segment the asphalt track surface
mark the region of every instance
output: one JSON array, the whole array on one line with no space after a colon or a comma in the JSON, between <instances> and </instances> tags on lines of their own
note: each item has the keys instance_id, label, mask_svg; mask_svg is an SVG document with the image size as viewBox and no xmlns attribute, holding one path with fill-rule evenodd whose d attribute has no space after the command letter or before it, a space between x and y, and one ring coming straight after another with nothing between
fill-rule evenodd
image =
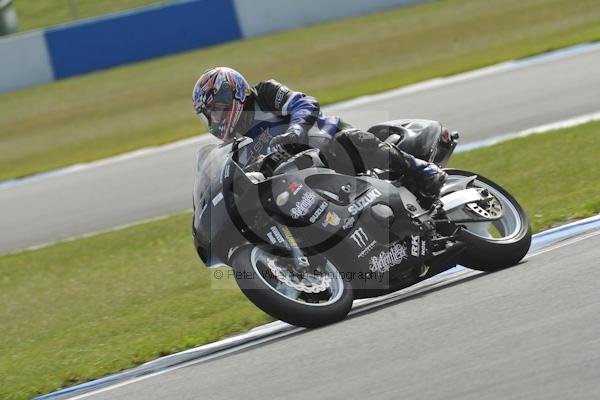
<instances>
[{"instance_id":1,"label":"asphalt track surface","mask_svg":"<svg viewBox=\"0 0 600 400\"><path fill-rule=\"evenodd\" d=\"M556 121L598 111L600 107L600 49L596 46L584 51L576 51L560 57L544 57L516 63L508 68L497 68L444 84L343 103L328 112L341 114L347 121L363 128L383 120L410 117L440 120L451 128L461 131L463 144ZM106 229L184 210L191 208L191 198L196 152L199 145L196 141L187 145L176 145L159 152L124 158L119 161L111 161L70 173L51 175L41 179L33 179L21 184L0 187L0 253L43 244Z\"/></svg>"},{"instance_id":2,"label":"asphalt track surface","mask_svg":"<svg viewBox=\"0 0 600 400\"><path fill-rule=\"evenodd\" d=\"M321 329L302 332L210 361L189 365L98 393L91 393L76 397L93 400L180 399L266 399L275 398L298 399L391 399L395 398L476 400L485 399L600 399L600 304L598 300L600 276L600 235L596 234L567 245L535 253L518 266L492 274L479 273L442 287L410 296Z\"/></svg>"}]
</instances>

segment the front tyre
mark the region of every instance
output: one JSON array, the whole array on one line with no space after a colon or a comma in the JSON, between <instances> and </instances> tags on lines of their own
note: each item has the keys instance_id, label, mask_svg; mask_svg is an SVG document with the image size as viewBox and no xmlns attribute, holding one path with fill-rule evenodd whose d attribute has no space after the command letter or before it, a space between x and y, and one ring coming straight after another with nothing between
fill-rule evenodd
<instances>
[{"instance_id":1,"label":"front tyre","mask_svg":"<svg viewBox=\"0 0 600 400\"><path fill-rule=\"evenodd\" d=\"M285 258L272 254L269 248L261 246L248 246L239 250L234 256L231 263L234 270L237 284L250 301L271 316L291 324L304 327L313 328L337 322L345 318L352 306L353 300L353 291L350 283L343 279L337 268L328 260L324 259L323 265L319 266L321 273L316 275L309 275L302 280L290 273ZM330 277L325 281L321 278L325 276ZM307 288L299 291L298 287Z\"/></svg>"},{"instance_id":2,"label":"front tyre","mask_svg":"<svg viewBox=\"0 0 600 400\"><path fill-rule=\"evenodd\" d=\"M452 212L449 216L451 220L480 219L490 218L489 221L466 223L456 223L462 228L457 235L458 239L467 245L459 260L460 264L468 268L484 271L497 271L518 264L525 256L530 248L532 235L531 227L526 213L514 197L500 186L487 178L477 175L476 179L466 187L487 191L492 198L491 205L488 209L475 204L467 205L457 212ZM448 183L476 175L470 172L456 169L447 169ZM494 213L497 213L502 210L501 217L494 219Z\"/></svg>"}]
</instances>

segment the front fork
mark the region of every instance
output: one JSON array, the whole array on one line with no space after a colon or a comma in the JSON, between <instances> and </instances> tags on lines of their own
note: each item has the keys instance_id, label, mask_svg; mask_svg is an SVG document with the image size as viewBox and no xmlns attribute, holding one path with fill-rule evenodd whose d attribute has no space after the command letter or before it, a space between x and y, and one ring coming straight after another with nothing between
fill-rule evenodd
<instances>
[{"instance_id":1,"label":"front fork","mask_svg":"<svg viewBox=\"0 0 600 400\"><path fill-rule=\"evenodd\" d=\"M289 246L295 268L297 272L302 273L308 272L310 267L310 262L299 247L296 240L288 227L280 224L276 224L276 226L282 233Z\"/></svg>"}]
</instances>

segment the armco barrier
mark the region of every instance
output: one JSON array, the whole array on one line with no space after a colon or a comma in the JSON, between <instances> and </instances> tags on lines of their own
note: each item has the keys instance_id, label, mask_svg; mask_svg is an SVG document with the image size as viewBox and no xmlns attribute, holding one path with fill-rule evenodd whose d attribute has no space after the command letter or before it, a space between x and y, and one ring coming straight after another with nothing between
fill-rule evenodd
<instances>
[{"instance_id":1,"label":"armco barrier","mask_svg":"<svg viewBox=\"0 0 600 400\"><path fill-rule=\"evenodd\" d=\"M0 93L85 73L239 39L253 37L267 33L291 29L329 20L371 13L386 9L419 2L424 0L181 0L166 4L146 7L98 18L0 39Z\"/></svg>"},{"instance_id":2,"label":"armco barrier","mask_svg":"<svg viewBox=\"0 0 600 400\"><path fill-rule=\"evenodd\" d=\"M371 13L395 7L421 2L421 0L297 0L234 0L240 27L245 38L252 37L268 33L296 28L325 21L350 17Z\"/></svg>"},{"instance_id":3,"label":"armco barrier","mask_svg":"<svg viewBox=\"0 0 600 400\"><path fill-rule=\"evenodd\" d=\"M0 42L0 93L34 85L52 81L54 78L44 37L43 31L35 31L24 34L20 34L3 38Z\"/></svg>"},{"instance_id":4,"label":"armco barrier","mask_svg":"<svg viewBox=\"0 0 600 400\"><path fill-rule=\"evenodd\" d=\"M46 30L46 39L55 76L58 79L124 64L144 60L242 38L232 0L191 0L160 6L150 7L138 10Z\"/></svg>"}]
</instances>

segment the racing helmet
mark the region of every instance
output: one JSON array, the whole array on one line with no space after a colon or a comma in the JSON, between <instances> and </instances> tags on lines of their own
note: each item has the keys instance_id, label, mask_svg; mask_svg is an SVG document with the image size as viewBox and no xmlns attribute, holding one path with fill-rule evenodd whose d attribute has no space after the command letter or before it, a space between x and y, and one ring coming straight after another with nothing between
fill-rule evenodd
<instances>
[{"instance_id":1,"label":"racing helmet","mask_svg":"<svg viewBox=\"0 0 600 400\"><path fill-rule=\"evenodd\" d=\"M241 117L246 103L253 91L252 87L240 73L230 68L224 67L217 67L208 70L201 75L194 87L192 98L194 109L211 134L218 138L228 142L235 138L237 124Z\"/></svg>"}]
</instances>

